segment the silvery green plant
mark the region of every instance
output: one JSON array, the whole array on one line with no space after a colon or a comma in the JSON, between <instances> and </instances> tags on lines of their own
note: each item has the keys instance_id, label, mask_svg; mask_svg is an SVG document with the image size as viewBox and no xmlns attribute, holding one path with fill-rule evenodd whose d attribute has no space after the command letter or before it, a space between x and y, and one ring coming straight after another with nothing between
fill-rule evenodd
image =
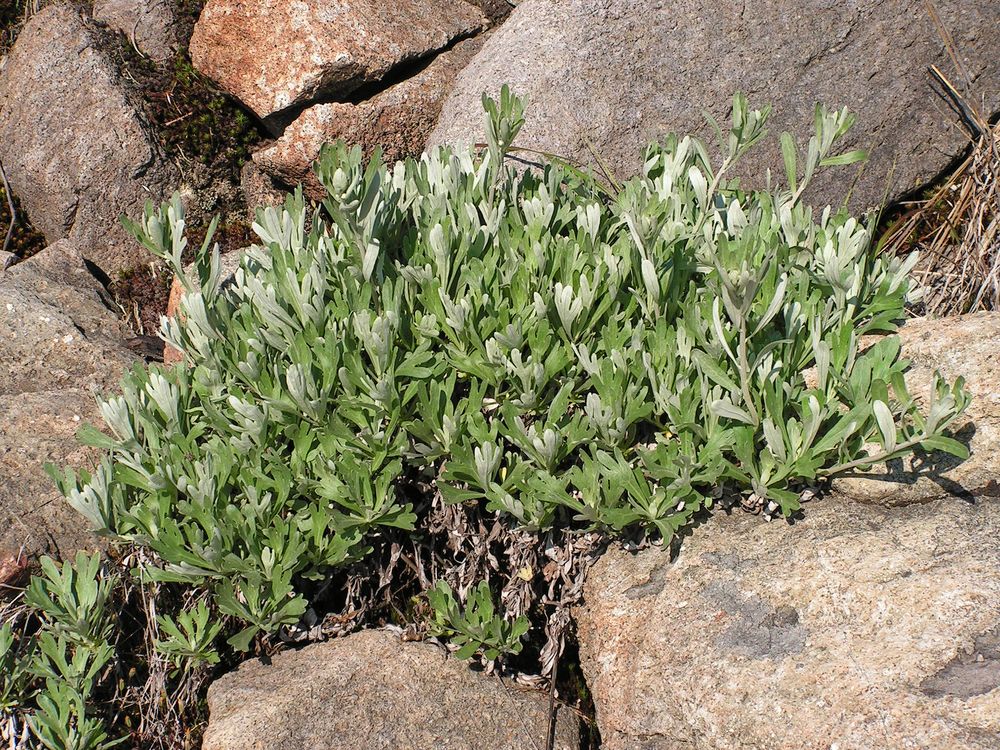
<instances>
[{"instance_id":1,"label":"silvery green plant","mask_svg":"<svg viewBox=\"0 0 1000 750\"><path fill-rule=\"evenodd\" d=\"M112 622L108 615L109 598L115 583L114 575L101 575L101 558L99 554L89 555L81 551L77 553L75 561L60 564L49 557L42 557L40 561L42 575L33 576L25 593L25 603L43 619L45 629L69 642L81 645L94 652L100 651L112 635Z\"/></svg>"},{"instance_id":2,"label":"silvery green plant","mask_svg":"<svg viewBox=\"0 0 1000 750\"><path fill-rule=\"evenodd\" d=\"M861 158L837 149L851 115L816 108L814 135L801 155L791 137L782 137L787 188L745 192L730 176L733 165L765 136L767 115L736 95L718 164L697 138L672 136L646 150L641 174L615 188L557 162L520 172L504 159L523 122L523 103L505 90L498 101L485 98L488 143L484 153L442 147L391 166L341 143L325 146L314 169L327 197L312 211L298 191L280 207L259 210L253 227L261 242L248 250L231 283L222 286L218 248L204 241L194 280L184 277L185 212L178 198L127 225L145 247L169 263L187 288L177 318L163 321L162 337L186 356L181 366L135 368L100 406L108 431L84 430L83 441L107 451L94 473L52 472L69 501L102 533L149 550L143 576L206 588L217 609L246 625L229 643L246 649L255 636L298 623L308 606L302 583L363 558L392 534L417 529L422 511L399 489L404 478L421 477L448 503L474 505L520 531L642 531L666 540L720 498L741 497L777 516L797 512L803 491L842 471L861 470L917 449L967 453L946 431L969 400L961 384L936 379L923 413L905 386L899 340L890 334L863 346L864 335L891 333L915 291L907 275L915 262L873 254L868 226L842 210L808 208L800 200L816 172ZM180 654L210 648L205 638L166 628Z\"/></svg>"},{"instance_id":3,"label":"silvery green plant","mask_svg":"<svg viewBox=\"0 0 1000 750\"><path fill-rule=\"evenodd\" d=\"M0 625L0 714L5 723L3 736L15 746L48 748L52 750L102 750L119 745L125 739L111 739L102 718L96 715L91 704L99 684L106 680L115 651L110 640L115 625L109 598L118 580L103 569L100 554L79 552L74 560L60 564L47 557L40 558L41 574L33 576L24 594L25 611L35 623L31 629L13 628L10 622ZM18 725L26 730L19 734L10 730Z\"/></svg>"},{"instance_id":4,"label":"silvery green plant","mask_svg":"<svg viewBox=\"0 0 1000 750\"><path fill-rule=\"evenodd\" d=\"M0 721L5 720L16 711L20 709L25 698L29 694L28 685L30 678L30 663L32 654L29 650L34 644L30 642L23 647L12 623L7 622L0 625Z\"/></svg>"},{"instance_id":5,"label":"silvery green plant","mask_svg":"<svg viewBox=\"0 0 1000 750\"><path fill-rule=\"evenodd\" d=\"M157 640L155 646L159 652L170 659L176 669L190 669L199 665L213 665L219 663L220 657L214 646L222 629L222 624L212 619L212 614L204 601L199 601L195 607L182 611L176 619L168 615L157 616L157 622L161 630L167 637L163 640Z\"/></svg>"},{"instance_id":6,"label":"silvery green plant","mask_svg":"<svg viewBox=\"0 0 1000 750\"><path fill-rule=\"evenodd\" d=\"M431 635L446 637L457 647L456 656L466 660L479 653L490 663L502 656L519 654L522 649L521 637L529 630L528 617L522 616L512 621L505 620L496 613L492 594L488 584L483 580L469 592L465 607L461 607L450 586L445 581L439 581L427 593L429 603L434 612L430 628Z\"/></svg>"}]
</instances>

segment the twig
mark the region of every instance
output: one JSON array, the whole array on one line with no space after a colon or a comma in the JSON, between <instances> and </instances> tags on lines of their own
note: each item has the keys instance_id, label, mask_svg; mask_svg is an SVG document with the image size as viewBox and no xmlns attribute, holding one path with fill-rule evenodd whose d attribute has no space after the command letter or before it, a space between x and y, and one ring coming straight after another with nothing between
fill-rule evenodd
<instances>
[{"instance_id":1,"label":"twig","mask_svg":"<svg viewBox=\"0 0 1000 750\"><path fill-rule=\"evenodd\" d=\"M2 252L6 253L12 239L17 219L17 214L11 191L4 168L0 160L0 177L2 180L8 205L11 215L10 222L2 248Z\"/></svg>"},{"instance_id":2,"label":"twig","mask_svg":"<svg viewBox=\"0 0 1000 750\"><path fill-rule=\"evenodd\" d=\"M988 125L944 75L937 66L931 65L930 73L944 89L948 97L958 109L970 130L974 139L981 137L985 129L988 129Z\"/></svg>"},{"instance_id":3,"label":"twig","mask_svg":"<svg viewBox=\"0 0 1000 750\"><path fill-rule=\"evenodd\" d=\"M909 450L915 447L928 438L927 434L917 437L899 444L891 451L885 451L874 456L860 458L850 462L842 463L828 469L822 470L819 472L821 476L827 477L864 466L873 465L886 462L892 458Z\"/></svg>"},{"instance_id":4,"label":"twig","mask_svg":"<svg viewBox=\"0 0 1000 750\"><path fill-rule=\"evenodd\" d=\"M553 664L550 680L549 712L546 739L545 750L553 750L556 726L556 683L558 671L559 659L559 652L557 650Z\"/></svg>"},{"instance_id":5,"label":"twig","mask_svg":"<svg viewBox=\"0 0 1000 750\"><path fill-rule=\"evenodd\" d=\"M171 120L168 122L164 123L163 128L169 127L173 125L186 119L194 114L193 110L189 112Z\"/></svg>"},{"instance_id":6,"label":"twig","mask_svg":"<svg viewBox=\"0 0 1000 750\"><path fill-rule=\"evenodd\" d=\"M956 70L964 79L965 85L967 90L971 87L972 79L967 70L962 62L953 39L949 31L942 22L934 4L931 0L925 0L924 4L949 57ZM983 120L980 116L979 121Z\"/></svg>"},{"instance_id":7,"label":"twig","mask_svg":"<svg viewBox=\"0 0 1000 750\"><path fill-rule=\"evenodd\" d=\"M138 55L143 58L147 58L139 48L137 44L136 37L137 30L142 18L137 19L130 32L129 39L133 48Z\"/></svg>"}]
</instances>

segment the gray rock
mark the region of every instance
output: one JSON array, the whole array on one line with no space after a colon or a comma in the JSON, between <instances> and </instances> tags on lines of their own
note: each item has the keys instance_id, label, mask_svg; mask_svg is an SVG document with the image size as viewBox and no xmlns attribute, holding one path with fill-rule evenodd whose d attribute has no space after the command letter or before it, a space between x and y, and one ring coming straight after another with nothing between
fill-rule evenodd
<instances>
[{"instance_id":1,"label":"gray rock","mask_svg":"<svg viewBox=\"0 0 1000 750\"><path fill-rule=\"evenodd\" d=\"M545 746L549 701L545 696L471 671L464 662L451 658L430 644L404 643L386 631L365 631L340 639L278 654L268 663L253 659L211 685L208 694L210 717L202 750L437 750L444 747L453 750L519 750ZM578 720L568 709L559 709L554 750L575 750L579 747Z\"/></svg>"},{"instance_id":2,"label":"gray rock","mask_svg":"<svg viewBox=\"0 0 1000 750\"><path fill-rule=\"evenodd\" d=\"M203 10L191 38L190 51L193 65L250 108L270 126L278 132L278 114L292 107L307 105L322 98L342 100L363 85L379 83L390 70L415 61L447 46L451 41L475 33L488 22L479 9L461 0L398 0L389 4L378 0L329 1L305 0L291 4L282 0L208 0Z\"/></svg>"},{"instance_id":3,"label":"gray rock","mask_svg":"<svg viewBox=\"0 0 1000 750\"><path fill-rule=\"evenodd\" d=\"M984 750L1000 747L1000 503L990 498L972 502L950 498L923 505L890 509L828 499L807 504L802 520L766 522L741 512L714 515L685 538L675 561L665 549L650 549L634 554L613 548L591 569L585 589L585 606L576 613L583 671L594 700L605 750L652 750L694 747L715 750L799 750L806 748Z\"/></svg>"},{"instance_id":4,"label":"gray rock","mask_svg":"<svg viewBox=\"0 0 1000 750\"><path fill-rule=\"evenodd\" d=\"M770 130L776 136L744 167L753 185L762 186L766 166L777 176L784 174L776 134L786 129L796 134L803 151L816 100L835 108L847 106L859 115L850 141L871 151L871 158L854 188L852 206L862 208L880 204L885 194L891 199L933 178L969 143L951 106L935 93L927 69L935 63L963 91L963 75L955 72L923 3L906 0L875 0L732 3L648 0L524 0L458 78L430 140L431 144L482 141L483 115L479 101L483 91L494 93L505 83L530 99L527 124L517 144L593 163L595 153L621 177L637 172L645 144L667 132L696 133L715 144L715 137L701 115L706 111L726 123L733 92L744 91L756 105L774 104ZM943 0L934 3L973 83L965 95L988 114L1000 110L1000 4L992 0ZM811 200L840 203L853 182L857 167L833 169L815 183Z\"/></svg>"},{"instance_id":5,"label":"gray rock","mask_svg":"<svg viewBox=\"0 0 1000 750\"><path fill-rule=\"evenodd\" d=\"M831 483L834 496L863 502L896 505L922 503L951 495L968 499L983 497L1000 498L1000 313L984 312L942 319L921 318L908 321L899 331L903 355L912 364L906 375L908 388L925 410L936 370L950 382L962 375L973 398L967 410L952 426L954 436L968 445L972 454L965 462L946 454L916 454L864 472L838 477Z\"/></svg>"},{"instance_id":6,"label":"gray rock","mask_svg":"<svg viewBox=\"0 0 1000 750\"><path fill-rule=\"evenodd\" d=\"M0 155L12 187L36 227L52 242L69 237L87 258L113 277L151 258L126 232L119 221L120 214L138 215L147 198L157 202L170 193L176 171L160 158L151 135L107 56L99 49L97 36L75 8L59 2L34 14L23 28L0 73Z\"/></svg>"},{"instance_id":7,"label":"gray rock","mask_svg":"<svg viewBox=\"0 0 1000 750\"><path fill-rule=\"evenodd\" d=\"M164 62L170 60L179 48L177 22L174 3L167 0L95 0L93 10L94 19L125 35L137 49L157 62Z\"/></svg>"},{"instance_id":8,"label":"gray rock","mask_svg":"<svg viewBox=\"0 0 1000 750\"><path fill-rule=\"evenodd\" d=\"M79 548L93 547L97 543L80 516L65 503L42 467L48 460L60 465L84 466L94 461L97 454L78 445L74 435L84 423L102 424L95 400L95 392L116 390L121 373L135 360L122 343L125 334L118 317L106 304L103 288L85 267L82 257L68 241L60 241L29 259L0 272L0 557L23 547L30 552L44 551L68 556Z\"/></svg>"},{"instance_id":9,"label":"gray rock","mask_svg":"<svg viewBox=\"0 0 1000 750\"><path fill-rule=\"evenodd\" d=\"M265 174L252 159L242 167L240 175L240 189L246 208L245 216L248 221L254 222L257 208L281 205L288 194L280 190L269 175Z\"/></svg>"}]
</instances>

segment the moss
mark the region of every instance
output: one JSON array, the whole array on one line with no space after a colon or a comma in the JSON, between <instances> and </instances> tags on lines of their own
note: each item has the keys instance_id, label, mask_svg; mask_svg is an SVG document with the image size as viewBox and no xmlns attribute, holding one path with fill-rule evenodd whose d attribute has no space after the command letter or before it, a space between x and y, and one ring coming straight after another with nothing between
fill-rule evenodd
<instances>
[{"instance_id":1,"label":"moss","mask_svg":"<svg viewBox=\"0 0 1000 750\"><path fill-rule=\"evenodd\" d=\"M255 120L244 111L239 104L194 69L185 51L181 51L168 63L159 65L135 52L129 45L120 44L118 52L123 75L138 84L146 113L166 155L181 162L194 161L201 163L215 175L227 178L237 185L241 167L248 161L254 147L263 140L264 135Z\"/></svg>"}]
</instances>

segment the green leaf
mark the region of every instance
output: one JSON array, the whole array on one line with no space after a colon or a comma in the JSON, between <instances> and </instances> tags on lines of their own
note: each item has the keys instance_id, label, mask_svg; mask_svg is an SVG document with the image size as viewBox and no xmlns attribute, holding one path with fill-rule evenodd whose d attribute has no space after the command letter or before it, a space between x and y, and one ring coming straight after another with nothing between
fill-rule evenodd
<instances>
[{"instance_id":1,"label":"green leaf","mask_svg":"<svg viewBox=\"0 0 1000 750\"><path fill-rule=\"evenodd\" d=\"M244 652L248 651L251 643L256 635L260 630L257 626L248 626L226 640L231 647L240 652Z\"/></svg>"},{"instance_id":2,"label":"green leaf","mask_svg":"<svg viewBox=\"0 0 1000 750\"><path fill-rule=\"evenodd\" d=\"M874 415L881 437L882 446L889 453L894 452L896 447L896 425L889 407L882 401L876 400L872 406Z\"/></svg>"},{"instance_id":3,"label":"green leaf","mask_svg":"<svg viewBox=\"0 0 1000 750\"><path fill-rule=\"evenodd\" d=\"M927 452L941 451L949 454L964 460L970 458L970 452L967 446L955 439L940 435L934 435L926 438L920 442L920 447Z\"/></svg>"},{"instance_id":4,"label":"green leaf","mask_svg":"<svg viewBox=\"0 0 1000 750\"><path fill-rule=\"evenodd\" d=\"M738 393L740 389L737 384L721 366L709 356L700 350L693 350L691 356L696 365L713 381L722 386L732 393Z\"/></svg>"},{"instance_id":5,"label":"green leaf","mask_svg":"<svg viewBox=\"0 0 1000 750\"><path fill-rule=\"evenodd\" d=\"M794 193L797 187L797 165L796 148L793 136L787 132L783 132L780 137L780 143L789 189Z\"/></svg>"},{"instance_id":6,"label":"green leaf","mask_svg":"<svg viewBox=\"0 0 1000 750\"><path fill-rule=\"evenodd\" d=\"M110 450L115 448L119 445L118 441L105 434L90 424L84 424L76 433L76 440L83 445L93 447L104 450Z\"/></svg>"},{"instance_id":7,"label":"green leaf","mask_svg":"<svg viewBox=\"0 0 1000 750\"><path fill-rule=\"evenodd\" d=\"M734 405L731 401L723 399L719 399L712 402L711 407L712 413L721 418L732 419L750 425L754 425L755 423L748 413L743 409Z\"/></svg>"},{"instance_id":8,"label":"green leaf","mask_svg":"<svg viewBox=\"0 0 1000 750\"><path fill-rule=\"evenodd\" d=\"M846 152L835 156L823 158L819 164L824 167L835 166L841 166L853 164L867 159L868 155L866 151L862 150L857 150Z\"/></svg>"}]
</instances>

